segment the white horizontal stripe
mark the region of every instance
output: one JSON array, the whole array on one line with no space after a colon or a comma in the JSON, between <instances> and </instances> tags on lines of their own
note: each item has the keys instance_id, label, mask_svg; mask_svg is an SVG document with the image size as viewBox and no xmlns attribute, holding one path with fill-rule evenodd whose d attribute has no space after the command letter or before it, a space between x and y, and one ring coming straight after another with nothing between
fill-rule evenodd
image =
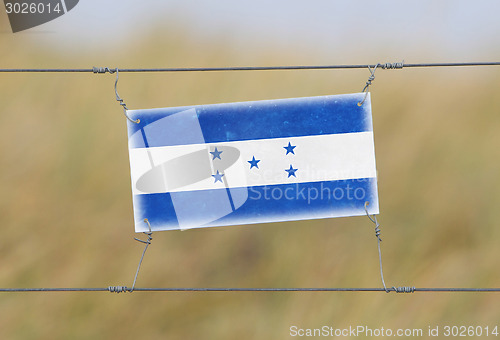
<instances>
[{"instance_id":1,"label":"white horizontal stripe","mask_svg":"<svg viewBox=\"0 0 500 340\"><path fill-rule=\"evenodd\" d=\"M373 132L361 132L357 133L322 135L242 141L222 143L201 144L129 149L133 194L158 193L167 191L161 182L145 191L137 189L137 181L155 166L174 160L181 156L205 149L206 153L201 152L201 161L207 162L208 156L212 173L199 181L169 190L171 192L213 189L229 187L241 187L351 179L368 178L376 178L376 173ZM212 160L213 156L208 152L213 151L216 146L221 151L226 147L232 147L239 150L240 156L226 169L217 169L223 161L218 159ZM224 181L216 181L211 175L215 174L217 170L224 175ZM295 147L292 153L286 154L285 147L289 142ZM250 161L254 157L259 160L258 167L250 168ZM285 170L290 168L297 169L294 176L289 177ZM229 151L220 153L221 159L227 162ZM168 178L169 184L176 182L175 178ZM175 162L178 168L179 162Z\"/></svg>"}]
</instances>

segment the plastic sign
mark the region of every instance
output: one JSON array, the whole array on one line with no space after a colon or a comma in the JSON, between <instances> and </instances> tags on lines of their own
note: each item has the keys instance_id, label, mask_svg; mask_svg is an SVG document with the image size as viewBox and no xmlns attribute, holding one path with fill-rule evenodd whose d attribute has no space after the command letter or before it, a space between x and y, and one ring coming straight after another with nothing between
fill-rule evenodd
<instances>
[{"instance_id":1,"label":"plastic sign","mask_svg":"<svg viewBox=\"0 0 500 340\"><path fill-rule=\"evenodd\" d=\"M358 105L366 94L355 94L209 105L128 111L128 115L139 123L128 122L129 152L136 233L146 231L148 226L142 221L147 218L154 230L169 230L351 216L365 214L364 203L369 200L369 214L378 214L378 202L374 144L370 100L369 95L362 105Z\"/></svg>"}]
</instances>

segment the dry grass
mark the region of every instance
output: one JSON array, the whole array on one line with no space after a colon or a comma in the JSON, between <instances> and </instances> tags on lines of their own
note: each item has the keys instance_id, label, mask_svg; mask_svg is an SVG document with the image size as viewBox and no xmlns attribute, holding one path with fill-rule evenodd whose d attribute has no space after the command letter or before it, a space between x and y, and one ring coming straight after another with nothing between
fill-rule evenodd
<instances>
[{"instance_id":1,"label":"dry grass","mask_svg":"<svg viewBox=\"0 0 500 340\"><path fill-rule=\"evenodd\" d=\"M0 223L3 232L0 241L0 286L5 287L98 287L130 283L143 246L134 241L125 120L113 96L112 75L69 74L2 74L0 85ZM499 72L495 69L467 69L380 71L374 84L372 98L374 118L386 281L391 285L413 285L421 287L496 287L500 282L498 247L500 235L495 216L500 202L498 138L500 99L496 94ZM448 324L494 325L500 316L497 294L418 294L408 295L357 293L138 293L117 295L102 293L0 294L0 337L4 339L99 339L103 338L216 339L287 339L290 325L306 327L364 325L373 327L414 328ZM373 225L365 217L156 233L139 277L138 286L247 287L371 287L380 285ZM156 107L359 92L367 76L367 71L307 71L299 72L275 72L188 74L122 74L119 91L131 108ZM195 47L178 38L158 46L152 40L126 50L98 60L86 54L70 62L37 47L23 53L28 37L12 42L10 35L2 34L0 45L14 47L0 52L1 66L66 66L117 65L128 66L201 65L231 65L224 44L204 45L204 58L192 57ZM263 65L282 63L277 55L258 60Z\"/></svg>"}]
</instances>

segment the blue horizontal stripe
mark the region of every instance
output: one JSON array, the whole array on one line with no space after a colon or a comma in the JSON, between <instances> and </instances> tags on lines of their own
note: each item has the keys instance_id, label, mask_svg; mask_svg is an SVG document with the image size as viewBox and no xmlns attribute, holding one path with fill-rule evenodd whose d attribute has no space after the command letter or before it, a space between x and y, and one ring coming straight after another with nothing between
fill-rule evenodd
<instances>
[{"instance_id":1,"label":"blue horizontal stripe","mask_svg":"<svg viewBox=\"0 0 500 340\"><path fill-rule=\"evenodd\" d=\"M131 119L140 119L140 124L128 123L130 148L154 147L176 145L227 142L243 140L250 140L315 135L348 133L372 131L371 111L369 97L361 107L357 105L365 96L361 94L354 94L273 100L168 108L129 111ZM196 114L182 118L172 126L172 122L167 119L163 125L161 119L192 108L196 108ZM202 136L196 132L193 124L200 125ZM148 125L157 122L157 124L151 125L148 131Z\"/></svg>"},{"instance_id":2,"label":"blue horizontal stripe","mask_svg":"<svg viewBox=\"0 0 500 340\"><path fill-rule=\"evenodd\" d=\"M250 188L235 188L245 194L246 200L234 211L234 206L231 199L231 207L225 216L219 217L217 211L213 212L217 219L197 227L208 227L299 220L361 215L365 214L364 205L366 201L370 202L369 213L378 213L378 203L376 178L365 179L329 181L249 187ZM136 231L145 231L144 217L148 219L153 229L162 230L179 229L179 223L171 195L178 195L175 199L184 203L190 218L197 219L197 214L207 214L207 205L211 205L213 210L219 210L223 212L228 209L223 203L222 197L228 197L227 189L208 190L172 193L134 195L134 203L136 226ZM233 195L239 194L231 188ZM219 202L221 207L216 207Z\"/></svg>"}]
</instances>

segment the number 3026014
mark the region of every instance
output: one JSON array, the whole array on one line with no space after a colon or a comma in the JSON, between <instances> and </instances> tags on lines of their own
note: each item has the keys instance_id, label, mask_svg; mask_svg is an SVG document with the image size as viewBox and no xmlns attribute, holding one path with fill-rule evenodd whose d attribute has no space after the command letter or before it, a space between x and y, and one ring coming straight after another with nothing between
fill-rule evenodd
<instances>
[{"instance_id":1,"label":"number 3026014","mask_svg":"<svg viewBox=\"0 0 500 340\"><path fill-rule=\"evenodd\" d=\"M48 13L46 14L55 13L59 13L63 11L61 7L59 2L54 6L50 3L45 4L41 2L39 3L5 3L6 13L9 14L13 13L16 14L39 14Z\"/></svg>"},{"instance_id":2,"label":"number 3026014","mask_svg":"<svg viewBox=\"0 0 500 340\"><path fill-rule=\"evenodd\" d=\"M499 335L498 326L493 327L471 326L444 326L443 329L443 335L446 337L464 337L468 336L472 337L491 336L497 337Z\"/></svg>"}]
</instances>

